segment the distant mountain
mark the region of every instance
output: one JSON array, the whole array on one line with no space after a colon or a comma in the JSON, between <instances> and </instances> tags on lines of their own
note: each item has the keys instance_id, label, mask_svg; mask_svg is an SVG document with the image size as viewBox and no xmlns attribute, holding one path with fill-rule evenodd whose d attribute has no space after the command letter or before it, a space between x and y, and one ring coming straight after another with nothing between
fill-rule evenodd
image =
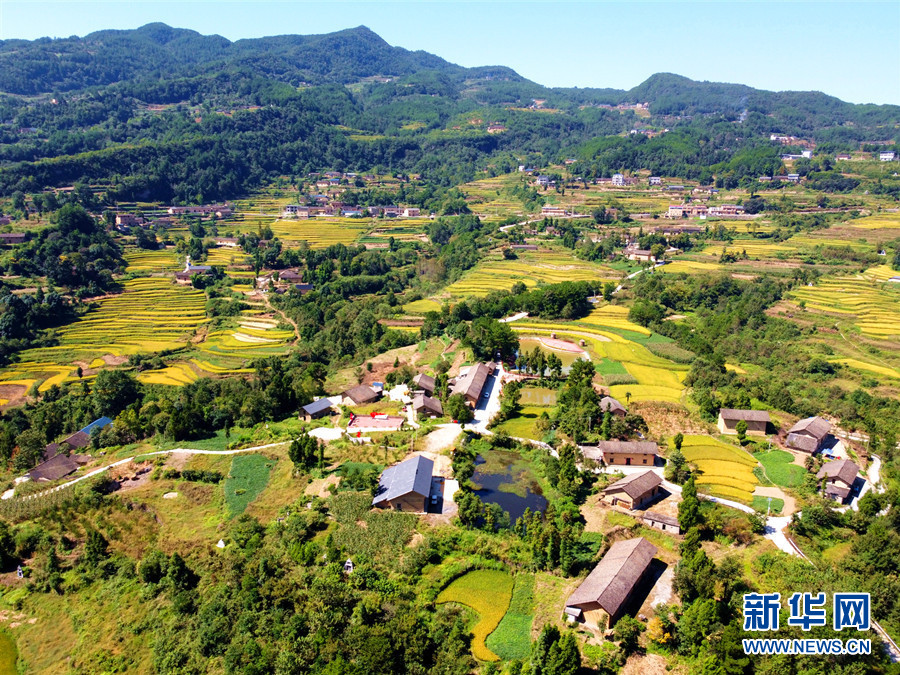
<instances>
[{"instance_id":1,"label":"distant mountain","mask_svg":"<svg viewBox=\"0 0 900 675\"><path fill-rule=\"evenodd\" d=\"M285 35L232 42L218 35L205 36L191 30L173 28L161 23L153 23L134 30L103 30L86 36L57 39L42 38L34 41L12 40L0 41L0 91L18 94L38 94L108 85L123 81L185 77L214 72L224 67L248 69L258 75L292 84L351 83L374 75L401 76L425 70L465 70L423 51L414 52L391 46L368 28L360 27L323 35Z\"/></svg>"},{"instance_id":2,"label":"distant mountain","mask_svg":"<svg viewBox=\"0 0 900 675\"><path fill-rule=\"evenodd\" d=\"M900 106L853 105L818 92L768 92L738 84L699 82L674 74L658 73L630 90L545 87L501 65L465 68L428 53L391 46L368 28L359 27L323 35L286 35L235 41L155 23L133 30L104 30L79 38L0 41L0 196L84 183L109 184L108 199L198 202L242 196L278 176L300 176L327 167L367 171L376 168L418 174L447 188L472 179L479 171L506 172L523 163L539 166L573 156L581 160L576 171L591 178L623 170L649 170L658 175L710 180L716 175L731 183L780 170L781 149L768 140L772 132L800 137L832 152L856 150L864 143L900 139ZM649 103L649 110L632 108L635 103Z\"/></svg>"},{"instance_id":3,"label":"distant mountain","mask_svg":"<svg viewBox=\"0 0 900 675\"><path fill-rule=\"evenodd\" d=\"M658 73L630 90L578 88L549 88L528 80L509 68L501 66L463 68L432 54L395 47L364 26L322 35L284 35L234 41L154 22L134 30L102 30L80 38L0 41L0 92L29 95L77 90L126 82L157 82L183 78L216 77L230 71L292 85L352 84L377 76L408 79L403 86L422 88L422 82L436 83L435 74L444 76L440 88L427 94L472 99L485 105L530 104L532 98L547 99L548 106L587 105L650 102L651 113L662 115L722 114L730 117L745 111L794 118L799 114L812 119L816 125L834 126L850 120L856 124L884 124L886 110L897 119L900 106L856 106L818 92L768 92L737 84L694 81L672 73Z\"/></svg>"}]
</instances>

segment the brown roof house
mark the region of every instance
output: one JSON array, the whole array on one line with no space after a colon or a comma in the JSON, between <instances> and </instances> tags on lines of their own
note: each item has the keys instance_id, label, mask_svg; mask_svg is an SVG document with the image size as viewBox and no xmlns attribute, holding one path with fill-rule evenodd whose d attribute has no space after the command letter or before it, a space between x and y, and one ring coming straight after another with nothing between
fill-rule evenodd
<instances>
[{"instance_id":1,"label":"brown roof house","mask_svg":"<svg viewBox=\"0 0 900 675\"><path fill-rule=\"evenodd\" d=\"M566 606L566 614L576 619L583 619L585 623L594 625L601 629L605 626L612 627L617 619L621 617L635 589L644 577L658 549L643 537L614 542L606 554L588 576L568 599Z\"/></svg>"},{"instance_id":2,"label":"brown roof house","mask_svg":"<svg viewBox=\"0 0 900 675\"><path fill-rule=\"evenodd\" d=\"M39 482L50 482L58 480L76 471L77 469L90 461L90 456L84 455L75 455L57 454L38 465L27 474L32 481Z\"/></svg>"},{"instance_id":3,"label":"brown roof house","mask_svg":"<svg viewBox=\"0 0 900 675\"><path fill-rule=\"evenodd\" d=\"M433 461L418 454L396 465L386 468L379 479L379 484L372 502L373 506L401 511L426 513L432 483Z\"/></svg>"},{"instance_id":4,"label":"brown roof house","mask_svg":"<svg viewBox=\"0 0 900 675\"><path fill-rule=\"evenodd\" d=\"M821 417L810 417L799 421L789 429L786 442L789 447L811 454L817 452L821 447L831 428L831 423Z\"/></svg>"},{"instance_id":5,"label":"brown roof house","mask_svg":"<svg viewBox=\"0 0 900 675\"><path fill-rule=\"evenodd\" d=\"M626 408L617 400L611 397L607 396L600 399L600 409L604 412L609 412L620 417L624 418L627 413Z\"/></svg>"},{"instance_id":6,"label":"brown roof house","mask_svg":"<svg viewBox=\"0 0 900 675\"><path fill-rule=\"evenodd\" d=\"M747 435L765 436L770 419L768 411L726 409L720 409L717 425L720 432L724 434L737 434L736 426L738 422L742 420L747 423Z\"/></svg>"},{"instance_id":7,"label":"brown roof house","mask_svg":"<svg viewBox=\"0 0 900 675\"><path fill-rule=\"evenodd\" d=\"M582 452L586 458L601 461L607 465L636 466L654 466L659 455L659 450L656 443L644 441L616 441L601 441L595 446L581 446Z\"/></svg>"},{"instance_id":8,"label":"brown roof house","mask_svg":"<svg viewBox=\"0 0 900 675\"><path fill-rule=\"evenodd\" d=\"M414 389L421 390L428 396L433 396L436 384L433 377L423 374L418 374L413 379Z\"/></svg>"},{"instance_id":9,"label":"brown roof house","mask_svg":"<svg viewBox=\"0 0 900 675\"><path fill-rule=\"evenodd\" d=\"M842 503L850 497L857 479L859 468L856 464L849 460L844 459L825 463L816 475L817 479L824 480L824 492L826 497Z\"/></svg>"},{"instance_id":10,"label":"brown roof house","mask_svg":"<svg viewBox=\"0 0 900 675\"><path fill-rule=\"evenodd\" d=\"M374 402L380 399L381 393L376 391L367 385L359 385L342 393L343 400L342 403L349 406L356 405L362 405Z\"/></svg>"},{"instance_id":11,"label":"brown roof house","mask_svg":"<svg viewBox=\"0 0 900 675\"><path fill-rule=\"evenodd\" d=\"M417 393L414 397L413 404L413 409L419 417L439 417L443 415L442 403L439 399L430 397L421 393Z\"/></svg>"},{"instance_id":12,"label":"brown roof house","mask_svg":"<svg viewBox=\"0 0 900 675\"><path fill-rule=\"evenodd\" d=\"M632 510L641 508L658 498L663 491L661 487L662 480L653 470L629 475L603 489L603 499L615 506L620 506Z\"/></svg>"},{"instance_id":13,"label":"brown roof house","mask_svg":"<svg viewBox=\"0 0 900 675\"><path fill-rule=\"evenodd\" d=\"M476 406L489 376L493 373L494 367L492 363L480 363L471 367L465 374L457 379L451 394L462 394L465 398L468 405L473 408Z\"/></svg>"}]
</instances>

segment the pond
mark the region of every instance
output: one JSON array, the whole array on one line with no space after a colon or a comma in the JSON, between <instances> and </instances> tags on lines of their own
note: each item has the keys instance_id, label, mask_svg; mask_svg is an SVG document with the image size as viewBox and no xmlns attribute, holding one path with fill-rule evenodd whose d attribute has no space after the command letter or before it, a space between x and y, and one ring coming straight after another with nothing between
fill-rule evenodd
<instances>
[{"instance_id":1,"label":"pond","mask_svg":"<svg viewBox=\"0 0 900 675\"><path fill-rule=\"evenodd\" d=\"M0 631L0 675L17 675L18 671L16 666L17 658L17 649L15 641L8 633Z\"/></svg>"},{"instance_id":2,"label":"pond","mask_svg":"<svg viewBox=\"0 0 900 675\"><path fill-rule=\"evenodd\" d=\"M572 364L577 360L584 358L584 352L571 352L559 349L550 349L537 337L525 337L519 339L519 353L529 352L530 354L536 347L546 355L553 354L559 357L563 365L563 373L568 374ZM570 343L575 347L579 347L578 343Z\"/></svg>"},{"instance_id":3,"label":"pond","mask_svg":"<svg viewBox=\"0 0 900 675\"><path fill-rule=\"evenodd\" d=\"M555 406L557 399L557 394L555 390L543 387L526 387L521 388L521 393L520 404L527 406Z\"/></svg>"},{"instance_id":4,"label":"pond","mask_svg":"<svg viewBox=\"0 0 900 675\"><path fill-rule=\"evenodd\" d=\"M546 509L547 501L542 495L542 491L530 466L518 453L500 450L493 450L485 457L479 454L476 458L476 466L472 481L477 487L475 494L486 503L496 503L505 511L509 513L511 525L523 514L526 508L542 512Z\"/></svg>"}]
</instances>

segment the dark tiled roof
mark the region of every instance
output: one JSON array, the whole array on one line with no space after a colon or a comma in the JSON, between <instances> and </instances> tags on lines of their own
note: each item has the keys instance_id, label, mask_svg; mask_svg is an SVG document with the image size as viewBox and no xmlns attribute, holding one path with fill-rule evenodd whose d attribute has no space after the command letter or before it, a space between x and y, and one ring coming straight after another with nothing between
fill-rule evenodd
<instances>
[{"instance_id":1,"label":"dark tiled roof","mask_svg":"<svg viewBox=\"0 0 900 675\"><path fill-rule=\"evenodd\" d=\"M731 420L738 421L743 420L749 422L770 422L770 417L767 411L748 410L724 409L720 409L720 416L725 420Z\"/></svg>"},{"instance_id":2,"label":"dark tiled roof","mask_svg":"<svg viewBox=\"0 0 900 675\"><path fill-rule=\"evenodd\" d=\"M484 363L480 363L475 366L471 366L465 375L458 378L453 390L452 394L462 394L469 398L476 399L480 396L488 377L492 371L492 367Z\"/></svg>"},{"instance_id":3,"label":"dark tiled roof","mask_svg":"<svg viewBox=\"0 0 900 675\"><path fill-rule=\"evenodd\" d=\"M422 389L428 393L433 393L436 385L435 380L433 377L423 374L419 374L414 377L413 382L417 387Z\"/></svg>"},{"instance_id":4,"label":"dark tiled roof","mask_svg":"<svg viewBox=\"0 0 900 675\"><path fill-rule=\"evenodd\" d=\"M788 432L789 434L798 433L806 434L818 440L823 439L829 432L831 428L831 423L824 419L816 416L803 419L797 422Z\"/></svg>"},{"instance_id":5,"label":"dark tiled roof","mask_svg":"<svg viewBox=\"0 0 900 675\"><path fill-rule=\"evenodd\" d=\"M418 454L396 465L386 468L380 477L378 490L371 504L376 505L413 493L426 497L430 495L433 461Z\"/></svg>"},{"instance_id":6,"label":"dark tiled roof","mask_svg":"<svg viewBox=\"0 0 900 675\"><path fill-rule=\"evenodd\" d=\"M848 486L852 486L859 472L859 467L852 461L845 459L825 463L816 475L817 479L825 478L829 480L839 479Z\"/></svg>"},{"instance_id":7,"label":"dark tiled roof","mask_svg":"<svg viewBox=\"0 0 900 675\"><path fill-rule=\"evenodd\" d=\"M616 542L568 600L567 605L589 610L600 607L613 617L617 615L649 566L658 549L643 537Z\"/></svg>"},{"instance_id":8,"label":"dark tiled roof","mask_svg":"<svg viewBox=\"0 0 900 675\"><path fill-rule=\"evenodd\" d=\"M50 459L40 464L29 472L29 477L34 481L54 481L59 479L72 473L78 469L79 465L74 459L66 455L58 454Z\"/></svg>"},{"instance_id":9,"label":"dark tiled roof","mask_svg":"<svg viewBox=\"0 0 900 675\"><path fill-rule=\"evenodd\" d=\"M603 454L610 453L648 454L655 455L659 455L659 450L656 443L645 441L599 441L596 446L581 446L581 449L585 456L592 459L601 459Z\"/></svg>"},{"instance_id":10,"label":"dark tiled roof","mask_svg":"<svg viewBox=\"0 0 900 675\"><path fill-rule=\"evenodd\" d=\"M424 410L437 415L442 415L443 413L441 400L421 394L417 394L414 398L413 405L413 409L417 412Z\"/></svg>"},{"instance_id":11,"label":"dark tiled roof","mask_svg":"<svg viewBox=\"0 0 900 675\"><path fill-rule=\"evenodd\" d=\"M60 441L60 445L67 444L72 448L82 448L87 447L90 443L90 438L89 434L83 431L79 431Z\"/></svg>"},{"instance_id":12,"label":"dark tiled roof","mask_svg":"<svg viewBox=\"0 0 900 675\"><path fill-rule=\"evenodd\" d=\"M612 413L619 411L623 413L627 412L625 407L617 400L608 396L602 398L600 401L600 409L604 412L608 411Z\"/></svg>"},{"instance_id":13,"label":"dark tiled roof","mask_svg":"<svg viewBox=\"0 0 900 675\"><path fill-rule=\"evenodd\" d=\"M359 385L344 392L342 396L349 397L355 404L360 404L374 401L379 398L379 394L370 387L366 385Z\"/></svg>"},{"instance_id":14,"label":"dark tiled roof","mask_svg":"<svg viewBox=\"0 0 900 675\"><path fill-rule=\"evenodd\" d=\"M652 471L632 474L608 486L604 489L604 493L623 491L633 499L637 499L661 484L662 480L657 474Z\"/></svg>"},{"instance_id":15,"label":"dark tiled roof","mask_svg":"<svg viewBox=\"0 0 900 675\"><path fill-rule=\"evenodd\" d=\"M820 440L812 437L795 433L789 433L786 440L787 446L810 453L814 453L819 447Z\"/></svg>"},{"instance_id":16,"label":"dark tiled roof","mask_svg":"<svg viewBox=\"0 0 900 675\"><path fill-rule=\"evenodd\" d=\"M323 397L318 400L306 405L302 407L303 411L311 415L318 413L331 408L332 404L330 400L327 397Z\"/></svg>"}]
</instances>

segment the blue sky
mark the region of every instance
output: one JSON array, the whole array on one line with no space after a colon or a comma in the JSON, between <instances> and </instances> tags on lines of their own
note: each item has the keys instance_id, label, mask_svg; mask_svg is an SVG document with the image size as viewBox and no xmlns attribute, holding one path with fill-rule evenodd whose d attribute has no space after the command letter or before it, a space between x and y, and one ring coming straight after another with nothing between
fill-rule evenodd
<instances>
[{"instance_id":1,"label":"blue sky","mask_svg":"<svg viewBox=\"0 0 900 675\"><path fill-rule=\"evenodd\" d=\"M387 2L198 0L194 1L78 1L0 0L0 39L77 36L105 28L133 28L154 21L235 39L289 33L323 33L366 24L392 45L429 51L461 66L506 65L530 79L549 86L565 86L631 88L656 72L673 72L700 80L736 82L764 89L818 90L855 103L900 103L900 1L875 2L665 2L585 0L578 2Z\"/></svg>"}]
</instances>

